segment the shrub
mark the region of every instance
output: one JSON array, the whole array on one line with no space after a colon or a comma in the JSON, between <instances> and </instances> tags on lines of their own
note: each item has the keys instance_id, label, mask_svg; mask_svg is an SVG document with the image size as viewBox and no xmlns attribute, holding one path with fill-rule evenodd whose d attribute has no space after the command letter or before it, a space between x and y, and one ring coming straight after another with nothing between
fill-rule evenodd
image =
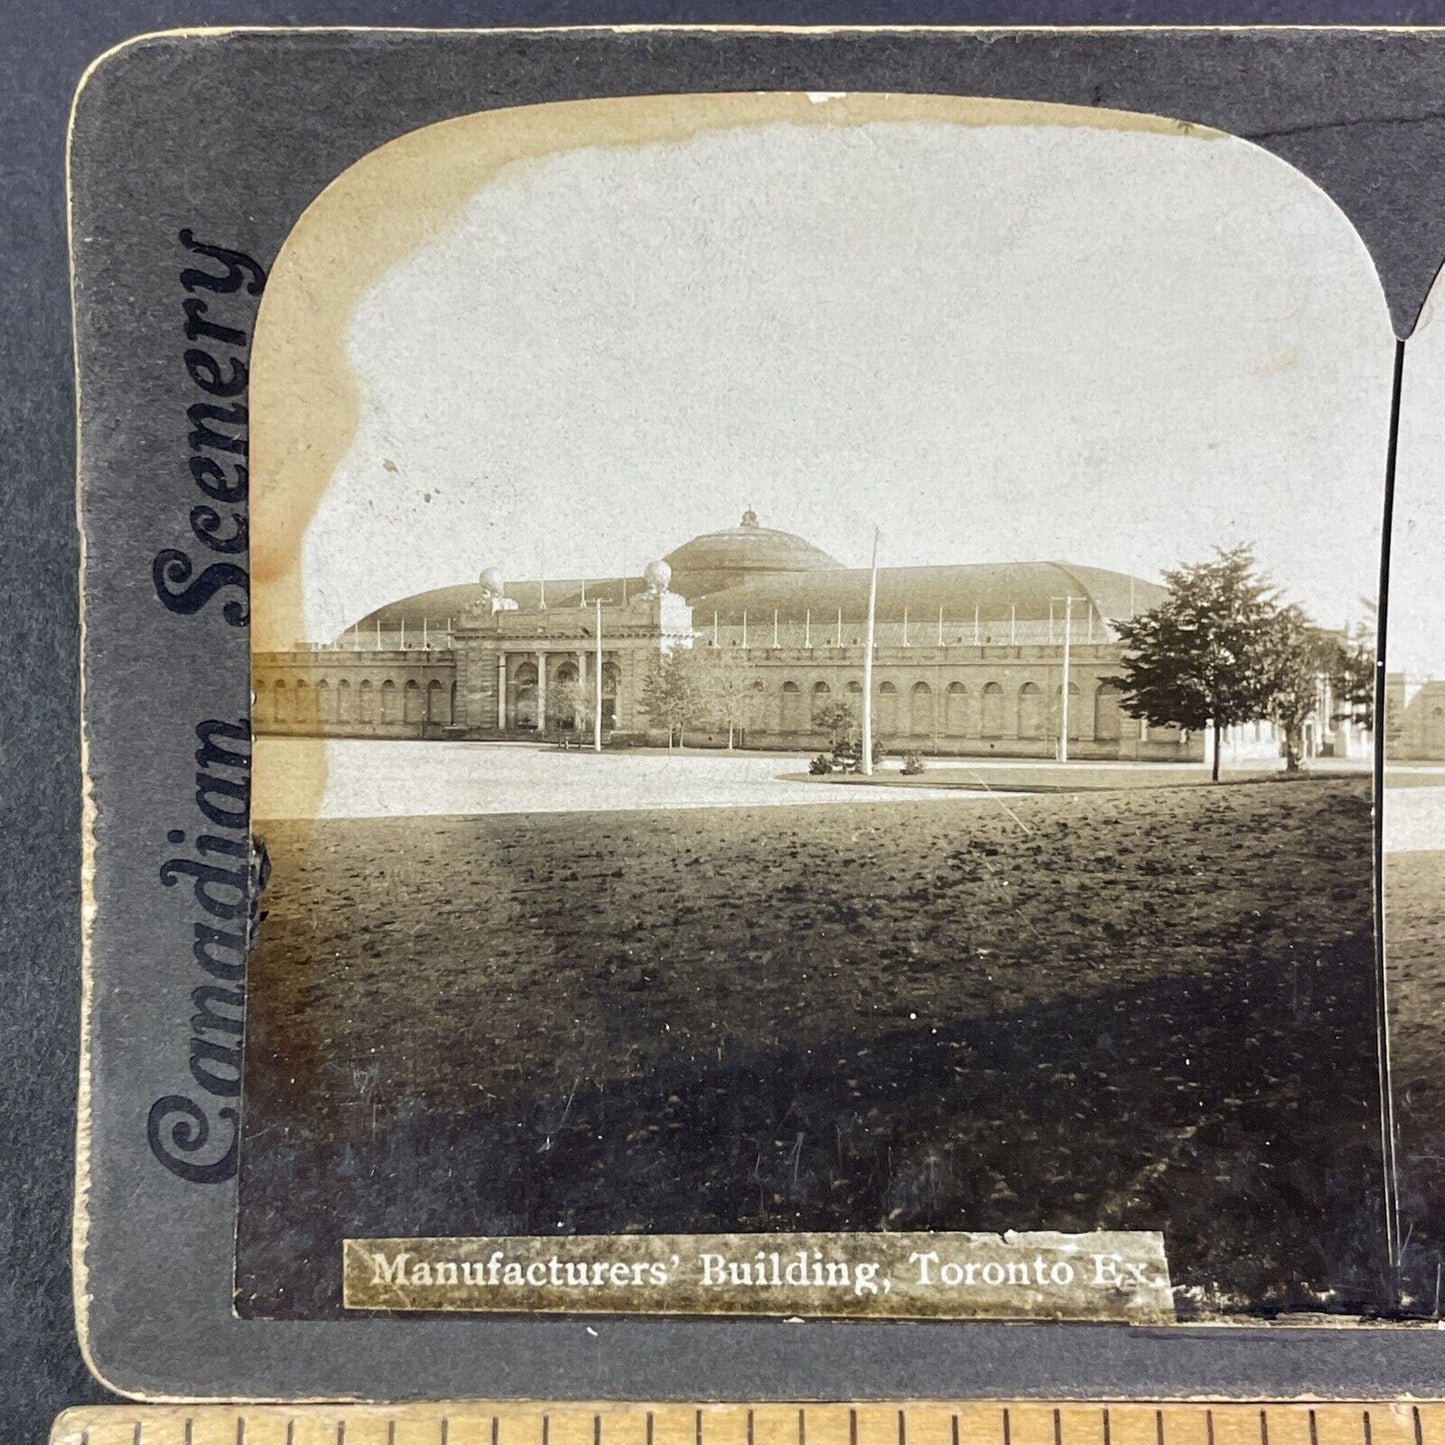
<instances>
[{"instance_id":1,"label":"shrub","mask_svg":"<svg viewBox=\"0 0 1445 1445\"><path fill-rule=\"evenodd\" d=\"M910 751L905 754L902 770L903 775L919 775L925 771L925 765L921 753L917 751Z\"/></svg>"},{"instance_id":2,"label":"shrub","mask_svg":"<svg viewBox=\"0 0 1445 1445\"><path fill-rule=\"evenodd\" d=\"M833 761L825 754L819 754L812 759L809 764L809 773L816 776L829 774L833 769Z\"/></svg>"}]
</instances>

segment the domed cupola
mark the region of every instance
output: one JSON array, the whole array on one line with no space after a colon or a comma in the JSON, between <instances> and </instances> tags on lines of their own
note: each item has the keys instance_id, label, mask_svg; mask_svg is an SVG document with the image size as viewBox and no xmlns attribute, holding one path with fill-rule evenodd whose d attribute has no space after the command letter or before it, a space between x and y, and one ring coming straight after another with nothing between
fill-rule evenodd
<instances>
[{"instance_id":1,"label":"domed cupola","mask_svg":"<svg viewBox=\"0 0 1445 1445\"><path fill-rule=\"evenodd\" d=\"M687 597L715 592L769 575L815 572L840 568L842 564L806 540L790 533L762 527L755 512L749 507L738 526L697 536L668 554L665 559L672 570L672 588Z\"/></svg>"}]
</instances>

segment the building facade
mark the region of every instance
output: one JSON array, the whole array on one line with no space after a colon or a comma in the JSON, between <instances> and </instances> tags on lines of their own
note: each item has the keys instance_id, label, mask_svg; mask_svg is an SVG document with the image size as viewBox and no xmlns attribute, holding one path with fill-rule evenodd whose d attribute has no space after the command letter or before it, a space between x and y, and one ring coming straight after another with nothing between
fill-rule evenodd
<instances>
[{"instance_id":1,"label":"building facade","mask_svg":"<svg viewBox=\"0 0 1445 1445\"><path fill-rule=\"evenodd\" d=\"M749 747L815 751L828 745L827 711L837 703L861 704L869 572L846 568L799 537L761 527L750 511L737 527L695 538L636 577L535 581L509 585L491 568L474 584L420 595L372 612L333 643L254 655L254 727L261 733L409 738L505 739L591 730L599 677L605 730L614 742L661 741L663 734L641 705L645 678L675 648L729 649L746 669L751 694L737 741ZM1114 677L1121 659L1113 621L1156 604L1164 589L1124 574L1051 562L881 569L873 666L874 731L887 748L947 755L1053 757L1067 726L1070 757L1133 760L1202 760L1206 739L1146 724L1123 713ZM1276 756L1278 743L1267 727L1231 730L1226 757ZM726 741L726 733L702 731L691 741ZM1320 730L1313 751L1329 750L1331 740Z\"/></svg>"},{"instance_id":2,"label":"building facade","mask_svg":"<svg viewBox=\"0 0 1445 1445\"><path fill-rule=\"evenodd\" d=\"M1395 761L1445 761L1445 680L1417 680L1400 673L1387 675L1385 698L1385 747L1387 760Z\"/></svg>"}]
</instances>

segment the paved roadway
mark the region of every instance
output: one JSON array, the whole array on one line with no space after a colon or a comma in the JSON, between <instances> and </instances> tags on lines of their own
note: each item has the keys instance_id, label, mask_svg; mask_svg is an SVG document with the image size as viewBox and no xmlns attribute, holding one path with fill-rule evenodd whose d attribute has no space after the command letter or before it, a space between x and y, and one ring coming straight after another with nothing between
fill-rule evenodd
<instances>
[{"instance_id":1,"label":"paved roadway","mask_svg":"<svg viewBox=\"0 0 1445 1445\"><path fill-rule=\"evenodd\" d=\"M872 786L844 790L781 775L806 773L806 755L688 750L670 755L666 751L564 752L552 746L352 739L312 740L265 737L257 740L252 815L259 819L304 816L311 810L296 801L295 771L308 769L318 747L326 748L326 786L320 817L426 816L776 805L987 797L986 793Z\"/></svg>"},{"instance_id":2,"label":"paved roadway","mask_svg":"<svg viewBox=\"0 0 1445 1445\"><path fill-rule=\"evenodd\" d=\"M1384 847L1386 852L1432 851L1445 849L1445 766L1424 764L1387 765L1383 812Z\"/></svg>"},{"instance_id":3,"label":"paved roadway","mask_svg":"<svg viewBox=\"0 0 1445 1445\"><path fill-rule=\"evenodd\" d=\"M429 743L358 739L309 740L266 737L257 741L253 813L257 819L293 817L308 813L293 780L324 745L328 780L319 815L332 817L425 816L907 801L929 800L986 801L992 788L1057 787L1066 778L1082 787L1107 786L1111 774L1120 786L1182 784L1204 780L1203 767L1083 764L1065 769L1030 761L939 762L935 772L954 786L929 787L927 773L916 787L883 786L852 782L846 787L821 786L798 776L806 767L805 755L709 751L566 752L527 744ZM1413 765L1392 770L1385 806L1385 841L1388 852L1445 848L1445 767ZM889 758L883 766L896 774L898 760Z\"/></svg>"}]
</instances>

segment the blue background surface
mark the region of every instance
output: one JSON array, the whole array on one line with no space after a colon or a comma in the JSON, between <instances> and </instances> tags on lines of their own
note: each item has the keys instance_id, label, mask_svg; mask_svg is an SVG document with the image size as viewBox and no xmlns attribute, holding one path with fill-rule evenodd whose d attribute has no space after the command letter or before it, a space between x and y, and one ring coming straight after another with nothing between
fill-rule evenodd
<instances>
[{"instance_id":1,"label":"blue background surface","mask_svg":"<svg viewBox=\"0 0 1445 1445\"><path fill-rule=\"evenodd\" d=\"M1202 4L1100 0L901 4L589 3L447 4L436 0L210 4L160 0L53 0L33 5L7 0L0 21L0 294L5 298L0 328L0 623L11 668L0 696L0 1055L0 1442L41 1441L60 1408L109 1398L89 1377L75 1342L68 1268L79 1001L80 813L77 578L78 547L74 521L74 425L64 181L65 130L71 95L86 64L112 45L147 30L218 24L512 25L637 23L1274 24L1336 23L1445 24L1445 0L1337 4L1263 0Z\"/></svg>"}]
</instances>

